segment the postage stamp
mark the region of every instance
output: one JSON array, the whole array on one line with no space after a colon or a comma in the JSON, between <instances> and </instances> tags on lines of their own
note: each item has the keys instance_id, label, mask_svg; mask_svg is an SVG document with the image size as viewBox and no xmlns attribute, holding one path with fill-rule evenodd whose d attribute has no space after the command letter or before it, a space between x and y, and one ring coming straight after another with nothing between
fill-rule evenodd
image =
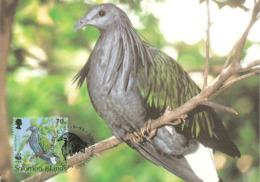
<instances>
[{"instance_id":1,"label":"postage stamp","mask_svg":"<svg viewBox=\"0 0 260 182\"><path fill-rule=\"evenodd\" d=\"M24 173L53 172L62 173L67 171L68 167L67 160L63 156L64 151L62 151L62 148L66 148L67 143L60 140L59 141L60 137L67 133L68 133L68 118L62 117L33 118L28 117L26 118L13 118L13 164L12 168L14 173Z\"/></svg>"}]
</instances>

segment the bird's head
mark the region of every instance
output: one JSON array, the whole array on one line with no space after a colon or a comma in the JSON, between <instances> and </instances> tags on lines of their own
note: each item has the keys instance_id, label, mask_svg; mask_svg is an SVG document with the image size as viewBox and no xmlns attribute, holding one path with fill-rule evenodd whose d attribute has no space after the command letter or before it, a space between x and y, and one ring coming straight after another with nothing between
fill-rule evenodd
<instances>
[{"instance_id":1,"label":"bird's head","mask_svg":"<svg viewBox=\"0 0 260 182\"><path fill-rule=\"evenodd\" d=\"M26 131L30 131L29 130L33 132L38 130L37 127L33 126L30 126L29 129L28 127Z\"/></svg>"},{"instance_id":2,"label":"bird's head","mask_svg":"<svg viewBox=\"0 0 260 182\"><path fill-rule=\"evenodd\" d=\"M82 17L80 19L76 24L74 28L75 32L76 31L86 26L93 26L97 28L102 31L104 31L112 28L126 22L130 22L130 21L127 16L126 13L116 6L110 3L106 3L98 5L97 5L93 7Z\"/></svg>"}]
</instances>

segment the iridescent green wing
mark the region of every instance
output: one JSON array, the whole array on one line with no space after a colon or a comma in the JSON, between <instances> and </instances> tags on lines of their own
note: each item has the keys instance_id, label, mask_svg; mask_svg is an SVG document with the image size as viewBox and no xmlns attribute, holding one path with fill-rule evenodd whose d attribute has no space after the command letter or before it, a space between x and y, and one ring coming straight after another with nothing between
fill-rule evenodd
<instances>
[{"instance_id":1,"label":"iridescent green wing","mask_svg":"<svg viewBox=\"0 0 260 182\"><path fill-rule=\"evenodd\" d=\"M40 145L43 150L43 151L48 152L49 152L51 148L51 144L52 144L50 140L45 136L41 135L39 138L39 143Z\"/></svg>"},{"instance_id":2,"label":"iridescent green wing","mask_svg":"<svg viewBox=\"0 0 260 182\"><path fill-rule=\"evenodd\" d=\"M150 113L149 114L153 119L157 117L164 112L164 111L168 105L172 110L182 105L194 96L200 92L200 89L178 63L170 57L164 53L146 44L147 48L146 51L149 51L150 57L154 60L149 60L147 64L139 66L137 71L138 79L138 87L141 94L145 100L147 106ZM214 119L208 111L210 111L210 108L204 107L198 107L189 113L185 123L184 123L179 127L182 132L188 137L195 138L199 136L200 132L207 135L212 136L212 128L214 128Z\"/></svg>"}]
</instances>

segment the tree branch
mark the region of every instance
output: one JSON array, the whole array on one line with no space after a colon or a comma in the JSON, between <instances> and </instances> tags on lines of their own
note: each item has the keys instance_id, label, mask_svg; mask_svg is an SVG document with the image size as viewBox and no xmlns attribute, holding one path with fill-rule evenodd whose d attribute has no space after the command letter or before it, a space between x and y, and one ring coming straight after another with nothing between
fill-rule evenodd
<instances>
[{"instance_id":1,"label":"tree branch","mask_svg":"<svg viewBox=\"0 0 260 182\"><path fill-rule=\"evenodd\" d=\"M77 164L81 162L83 162L89 158L92 157L92 152L94 148L94 154L98 154L102 152L115 147L122 143L122 142L117 139L113 136L109 138L101 141L87 148L86 148L84 153L79 153L73 156L68 158L68 167L72 167ZM29 182L44 181L60 173L39 173L26 179L21 182Z\"/></svg>"},{"instance_id":2,"label":"tree branch","mask_svg":"<svg viewBox=\"0 0 260 182\"><path fill-rule=\"evenodd\" d=\"M232 108L228 107L222 105L207 101L208 102L203 102L202 105L205 105L216 109L228 112L230 112L236 115L239 113Z\"/></svg>"},{"instance_id":3,"label":"tree branch","mask_svg":"<svg viewBox=\"0 0 260 182\"><path fill-rule=\"evenodd\" d=\"M252 14L251 19L248 25L248 26L243 34L241 40L240 38L240 43L238 45L237 52L236 50L236 55L234 59L235 64L236 63L240 61L242 57L243 51L241 50L243 50L245 43L247 39L248 34L250 30L254 24L257 20L257 17L259 13L260 5L260 1L256 1L255 4ZM240 49L241 51L239 51Z\"/></svg>"},{"instance_id":4,"label":"tree branch","mask_svg":"<svg viewBox=\"0 0 260 182\"><path fill-rule=\"evenodd\" d=\"M7 115L6 98L6 74L7 64L9 53L12 34L13 17L15 13L16 7L18 0L1 0L0 3L0 60L0 135L1 139L0 146L0 181L11 181L11 174L12 176L11 169L11 148L9 144L9 131Z\"/></svg>"},{"instance_id":5,"label":"tree branch","mask_svg":"<svg viewBox=\"0 0 260 182\"><path fill-rule=\"evenodd\" d=\"M162 126L167 125L173 125L172 121L183 117L190 111L195 108L199 105L207 105L211 107L216 108L237 114L238 113L231 108L210 102L208 102L209 97L216 95L220 93L219 91L224 89L241 80L257 74L259 73L259 70L251 70L254 71L249 73L230 81L226 81L234 74L235 74L250 70L249 68L259 66L259 60L243 68L240 63L245 42L247 38L249 31L257 19L259 8L260 2L258 1L255 5L250 22L243 35L238 41L235 45L230 52L228 57L225 62L223 69L219 75L212 84L204 88L199 94L192 98L187 102L183 105L177 108L172 111L166 110L163 115L156 119L151 121L151 129L155 129ZM117 140L114 136L107 139L97 143L89 148L85 149L85 153L79 153L73 156L68 159L69 167L82 162L87 159L91 156L91 151L94 146L96 155L102 152L114 147L118 145L123 142ZM57 173L40 173L25 180L23 182L36 181L42 181L56 175ZM236 56L230 64L230 61L234 54ZM127 136L123 139L128 140L130 139Z\"/></svg>"},{"instance_id":6,"label":"tree branch","mask_svg":"<svg viewBox=\"0 0 260 182\"><path fill-rule=\"evenodd\" d=\"M252 62L247 65L241 65L241 69L240 72L244 72L248 71L253 68L255 67L259 67L260 63L260 60L256 60Z\"/></svg>"},{"instance_id":7,"label":"tree branch","mask_svg":"<svg viewBox=\"0 0 260 182\"><path fill-rule=\"evenodd\" d=\"M235 62L237 62L241 60L242 55L243 51L242 51L246 40L248 35L249 31L257 20L258 20L260 4L260 1L255 1L255 5L253 10L252 13L251 19L247 27L239 41L235 44L229 54L223 67L223 68L227 68L234 54L236 54L236 57L234 58ZM222 70L225 71L225 69ZM240 50L241 52L238 51Z\"/></svg>"},{"instance_id":8,"label":"tree branch","mask_svg":"<svg viewBox=\"0 0 260 182\"><path fill-rule=\"evenodd\" d=\"M207 22L207 26L206 35L207 33L206 42L206 57L205 61L204 76L203 88L204 90L206 86L207 88L208 82L207 84L208 78L209 66L209 62L210 46L210 28L211 24L210 19L210 15L209 0L206 0L207 10L207 18L208 16Z\"/></svg>"},{"instance_id":9,"label":"tree branch","mask_svg":"<svg viewBox=\"0 0 260 182\"><path fill-rule=\"evenodd\" d=\"M220 87L216 93L212 96L210 97L213 98L221 93L227 88L236 83L237 83L237 82L250 77L260 74L259 69L258 69L254 71L244 75L236 78L232 80L227 82Z\"/></svg>"}]
</instances>

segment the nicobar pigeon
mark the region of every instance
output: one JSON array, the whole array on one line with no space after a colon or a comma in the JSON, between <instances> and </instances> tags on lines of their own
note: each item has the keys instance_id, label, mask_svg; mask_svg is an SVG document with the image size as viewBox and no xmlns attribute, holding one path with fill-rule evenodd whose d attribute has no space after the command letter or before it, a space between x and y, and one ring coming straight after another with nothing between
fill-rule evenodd
<instances>
[{"instance_id":1,"label":"nicobar pigeon","mask_svg":"<svg viewBox=\"0 0 260 182\"><path fill-rule=\"evenodd\" d=\"M93 7L77 22L74 28L75 31L86 26L93 26L99 29L100 36L87 62L75 78L80 86L87 80L88 91L92 104L99 115L103 118L113 134L121 141L126 134L135 132L142 128L147 120L158 118L165 110L169 106L173 109L183 104L200 92L199 88L179 64L173 59L147 42L142 40L138 35L125 12L113 4L101 4ZM221 120L212 108L204 106L199 106L189 113L185 123L174 126L171 125L160 127L153 138L139 143L130 140L125 142L130 146L136 150L153 163L161 166L181 178L189 182L197 182L201 181L212 182L221 181L217 173L213 163L213 150L217 150L233 157L240 156L240 152L234 143L230 140Z\"/></svg>"},{"instance_id":2,"label":"nicobar pigeon","mask_svg":"<svg viewBox=\"0 0 260 182\"><path fill-rule=\"evenodd\" d=\"M42 148L39 142L39 136L38 138L39 133L38 132L38 128L34 126L30 126L26 131L31 131L31 134L28 140L29 145L31 149L32 149L35 154L36 157L39 157L48 163L52 165L54 165L57 163L56 159L61 157L59 156L48 153L42 149Z\"/></svg>"},{"instance_id":3,"label":"nicobar pigeon","mask_svg":"<svg viewBox=\"0 0 260 182\"><path fill-rule=\"evenodd\" d=\"M66 162L67 158L66 158L68 155L71 156L79 152L84 152L86 147L88 147L88 143L83 141L80 137L75 134L71 132L67 132L60 136L61 137L57 140L60 141L64 141L64 143L61 149L62 150L62 154Z\"/></svg>"}]
</instances>

